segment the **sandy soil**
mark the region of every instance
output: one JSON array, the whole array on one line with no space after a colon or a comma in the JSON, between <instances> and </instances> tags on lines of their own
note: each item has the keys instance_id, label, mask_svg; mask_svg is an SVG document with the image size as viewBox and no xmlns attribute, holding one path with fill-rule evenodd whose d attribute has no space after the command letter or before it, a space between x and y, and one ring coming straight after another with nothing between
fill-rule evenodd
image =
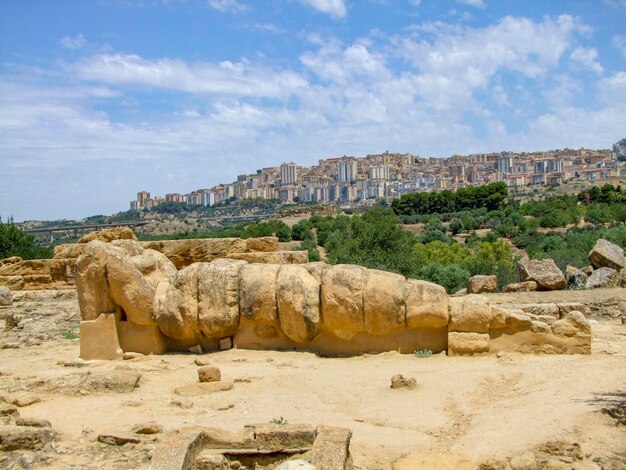
<instances>
[{"instance_id":1,"label":"sandy soil","mask_svg":"<svg viewBox=\"0 0 626 470\"><path fill-rule=\"evenodd\" d=\"M323 358L307 352L289 352L233 350L203 355L181 354L141 357L127 361L76 363L80 346L74 336L79 320L77 301L71 292L55 299L48 295L16 301L12 307L0 310L0 317L21 316L17 327L0 333L0 375L0 394L7 399L28 392L42 401L18 409L21 416L49 420L59 437L40 452L17 451L0 453L0 468L148 468L150 456L161 434L142 437L140 443L115 447L97 441L98 434L112 432L130 434L134 425L154 420L167 431L191 424L237 430L250 423L266 423L282 417L290 423L328 424L350 428L353 432L351 447L356 469L391 469L393 461L416 451L455 452L468 456L476 466L487 457L509 457L528 449L540 456L540 447L550 441L559 441L561 460L575 469L574 462L596 464L596 468L626 468L626 429L600 409L626 400L626 328L619 319L603 318L593 324L593 354L589 356L544 356L509 354L477 357L449 357L442 355L420 358L395 352L347 358ZM79 374L133 370L141 375L140 386L130 393L78 390L66 385ZM197 382L197 356L220 368L223 382L234 382L232 390L201 396L190 396L175 394L175 388ZM390 378L396 374L417 378L418 387L412 390L390 388ZM568 457L563 449L575 443L581 447L580 460ZM624 290L614 289L601 295L623 297ZM518 303L516 295L500 298L500 303Z\"/></svg>"}]
</instances>

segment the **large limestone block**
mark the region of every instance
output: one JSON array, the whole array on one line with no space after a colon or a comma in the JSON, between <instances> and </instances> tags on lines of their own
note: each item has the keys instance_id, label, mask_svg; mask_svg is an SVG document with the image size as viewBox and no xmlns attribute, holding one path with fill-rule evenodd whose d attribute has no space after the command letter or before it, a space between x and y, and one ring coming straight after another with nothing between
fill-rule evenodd
<instances>
[{"instance_id":1,"label":"large limestone block","mask_svg":"<svg viewBox=\"0 0 626 470\"><path fill-rule=\"evenodd\" d=\"M93 242L85 246L84 252L78 259L76 263L76 280L77 294L82 320L95 320L102 313L114 312L116 309L116 304L110 294L106 274L107 249L105 244L101 242Z\"/></svg>"},{"instance_id":2,"label":"large limestone block","mask_svg":"<svg viewBox=\"0 0 626 470\"><path fill-rule=\"evenodd\" d=\"M538 286L538 290L557 290L564 289L566 285L565 277L554 261L551 259L533 260L527 259L518 261L517 266L521 281L535 281Z\"/></svg>"},{"instance_id":3,"label":"large limestone block","mask_svg":"<svg viewBox=\"0 0 626 470\"><path fill-rule=\"evenodd\" d=\"M232 259L242 260L251 263L278 264L301 264L308 263L308 251L278 251L276 252L256 252L234 253L227 256Z\"/></svg>"},{"instance_id":4,"label":"large limestone block","mask_svg":"<svg viewBox=\"0 0 626 470\"><path fill-rule=\"evenodd\" d=\"M475 294L496 292L497 286L497 277L494 275L476 275L471 277L468 281L467 289L467 293L471 294Z\"/></svg>"},{"instance_id":5,"label":"large limestone block","mask_svg":"<svg viewBox=\"0 0 626 470\"><path fill-rule=\"evenodd\" d=\"M365 268L353 265L335 265L323 270L321 278L321 305L324 328L343 340L349 340L356 334L364 331L363 297Z\"/></svg>"},{"instance_id":6,"label":"large limestone block","mask_svg":"<svg viewBox=\"0 0 626 470\"><path fill-rule=\"evenodd\" d=\"M130 257L139 255L143 252L143 248L136 239L118 239L110 242L111 246L113 246L120 250L125 254Z\"/></svg>"},{"instance_id":7,"label":"large limestone block","mask_svg":"<svg viewBox=\"0 0 626 470\"><path fill-rule=\"evenodd\" d=\"M448 296L444 287L430 282L418 280L408 279L405 285L406 303L406 323L408 328L439 328L444 327L448 324L449 318Z\"/></svg>"},{"instance_id":8,"label":"large limestone block","mask_svg":"<svg viewBox=\"0 0 626 470\"><path fill-rule=\"evenodd\" d=\"M232 335L236 332L239 325L239 273L246 262L224 259L219 259L207 264L202 263L198 273L198 316L199 328L207 338L219 338Z\"/></svg>"},{"instance_id":9,"label":"large limestone block","mask_svg":"<svg viewBox=\"0 0 626 470\"><path fill-rule=\"evenodd\" d=\"M492 317L492 312L487 298L484 295L471 294L461 297L452 297L449 299L450 321L448 325L449 331L465 332L486 333L489 331L489 327Z\"/></svg>"},{"instance_id":10,"label":"large limestone block","mask_svg":"<svg viewBox=\"0 0 626 470\"><path fill-rule=\"evenodd\" d=\"M121 321L117 323L117 328L120 346L124 352L134 352L146 355L155 354L164 354L167 350L167 339L156 324L146 325L140 325L130 321Z\"/></svg>"},{"instance_id":11,"label":"large limestone block","mask_svg":"<svg viewBox=\"0 0 626 470\"><path fill-rule=\"evenodd\" d=\"M510 292L525 292L536 291L538 287L536 281L525 281L523 282L507 284L503 289L503 292L507 293Z\"/></svg>"},{"instance_id":12,"label":"large limestone block","mask_svg":"<svg viewBox=\"0 0 626 470\"><path fill-rule=\"evenodd\" d=\"M61 244L54 247L53 259L77 259L84 252L86 245L84 244Z\"/></svg>"},{"instance_id":13,"label":"large limestone block","mask_svg":"<svg viewBox=\"0 0 626 470\"><path fill-rule=\"evenodd\" d=\"M276 302L276 287L279 265L267 264L250 264L242 266L240 274L240 311L243 318L257 322L275 324L278 320L278 316Z\"/></svg>"},{"instance_id":14,"label":"large limestone block","mask_svg":"<svg viewBox=\"0 0 626 470\"><path fill-rule=\"evenodd\" d=\"M600 238L596 243L590 252L588 256L591 263L595 269L606 267L614 269L618 271L626 266L624 251L621 247L605 239Z\"/></svg>"},{"instance_id":15,"label":"large limestone block","mask_svg":"<svg viewBox=\"0 0 626 470\"><path fill-rule=\"evenodd\" d=\"M551 326L554 334L558 336L563 336L567 337L580 336L586 337L591 335L591 324L581 312L573 311L568 313L566 317L560 320L553 322Z\"/></svg>"},{"instance_id":16,"label":"large limestone block","mask_svg":"<svg viewBox=\"0 0 626 470\"><path fill-rule=\"evenodd\" d=\"M350 470L353 469L349 446L352 435L351 429L323 425L317 427L317 434L311 450L310 461L314 468L318 470Z\"/></svg>"},{"instance_id":17,"label":"large limestone block","mask_svg":"<svg viewBox=\"0 0 626 470\"><path fill-rule=\"evenodd\" d=\"M24 280L23 276L0 276L0 285L8 287L11 291L19 291L24 289Z\"/></svg>"},{"instance_id":18,"label":"large limestone block","mask_svg":"<svg viewBox=\"0 0 626 470\"><path fill-rule=\"evenodd\" d=\"M97 359L108 360L113 360L122 358L123 352L120 346L116 324L115 315L111 313L108 314L104 313L94 320L81 321L80 326L80 357L84 360L93 360Z\"/></svg>"},{"instance_id":19,"label":"large limestone block","mask_svg":"<svg viewBox=\"0 0 626 470\"><path fill-rule=\"evenodd\" d=\"M617 285L619 281L618 271L612 268L607 267L603 267L593 271L593 273L587 278L586 288L590 288L613 287Z\"/></svg>"},{"instance_id":20,"label":"large limestone block","mask_svg":"<svg viewBox=\"0 0 626 470\"><path fill-rule=\"evenodd\" d=\"M106 262L107 280L111 297L124 311L128 319L135 323L143 325L156 322L153 316L154 308L155 288L146 279L141 273L130 261L128 257L123 257L109 251Z\"/></svg>"},{"instance_id":21,"label":"large limestone block","mask_svg":"<svg viewBox=\"0 0 626 470\"><path fill-rule=\"evenodd\" d=\"M450 356L461 355L469 355L485 353L489 352L489 343L490 339L489 334L477 333L449 332L448 335L448 353Z\"/></svg>"},{"instance_id":22,"label":"large limestone block","mask_svg":"<svg viewBox=\"0 0 626 470\"><path fill-rule=\"evenodd\" d=\"M13 256L11 257L0 259L0 266L1 266L5 264L14 264L20 262L24 260L20 257L18 256Z\"/></svg>"},{"instance_id":23,"label":"large limestone block","mask_svg":"<svg viewBox=\"0 0 626 470\"><path fill-rule=\"evenodd\" d=\"M307 424L264 424L262 425L256 425L254 431L256 448L262 451L269 451L276 452L284 450L310 448L314 443L316 436L316 428Z\"/></svg>"},{"instance_id":24,"label":"large limestone block","mask_svg":"<svg viewBox=\"0 0 626 470\"><path fill-rule=\"evenodd\" d=\"M41 260L26 260L15 263L12 263L0 265L0 276L8 276L19 275L23 276L32 275L50 275L50 264L52 260L43 259Z\"/></svg>"},{"instance_id":25,"label":"large limestone block","mask_svg":"<svg viewBox=\"0 0 626 470\"><path fill-rule=\"evenodd\" d=\"M319 294L320 290L319 283L308 272L305 268L298 265L282 265L279 270L277 280L277 300L278 312L281 328L286 336L295 342L304 343L312 340L320 333L321 326Z\"/></svg>"},{"instance_id":26,"label":"large limestone block","mask_svg":"<svg viewBox=\"0 0 626 470\"><path fill-rule=\"evenodd\" d=\"M80 238L77 243L84 244L95 240L105 242L109 242L122 239L133 240L137 241L137 238L132 229L128 227L114 227L116 228L106 229L90 233Z\"/></svg>"},{"instance_id":27,"label":"large limestone block","mask_svg":"<svg viewBox=\"0 0 626 470\"><path fill-rule=\"evenodd\" d=\"M405 297L404 292L406 278L398 274L375 270L367 270L364 275L364 282L363 303L365 332L374 335L384 335L405 327L406 323Z\"/></svg>"},{"instance_id":28,"label":"large limestone block","mask_svg":"<svg viewBox=\"0 0 626 470\"><path fill-rule=\"evenodd\" d=\"M258 237L256 238L250 238L246 240L246 247L247 251L254 252L273 252L278 251L279 247L279 242L278 237Z\"/></svg>"},{"instance_id":29,"label":"large limestone block","mask_svg":"<svg viewBox=\"0 0 626 470\"><path fill-rule=\"evenodd\" d=\"M189 340L199 338L200 334L198 323L198 272L204 263L196 263L177 272L169 284L158 309L157 322L161 330L166 336L179 340Z\"/></svg>"},{"instance_id":30,"label":"large limestone block","mask_svg":"<svg viewBox=\"0 0 626 470\"><path fill-rule=\"evenodd\" d=\"M194 263L199 262L210 262L218 258L225 258L235 253L243 253L247 251L247 241L237 238L216 238L212 239L169 240L142 242L143 247L155 250L164 254L167 258L171 260L177 269L181 269Z\"/></svg>"},{"instance_id":31,"label":"large limestone block","mask_svg":"<svg viewBox=\"0 0 626 470\"><path fill-rule=\"evenodd\" d=\"M163 254L157 251L149 249L143 250L143 248L141 254L131 257L130 261L135 268L142 274L151 285L156 286L159 282L171 280L177 271L177 270L173 263Z\"/></svg>"}]
</instances>

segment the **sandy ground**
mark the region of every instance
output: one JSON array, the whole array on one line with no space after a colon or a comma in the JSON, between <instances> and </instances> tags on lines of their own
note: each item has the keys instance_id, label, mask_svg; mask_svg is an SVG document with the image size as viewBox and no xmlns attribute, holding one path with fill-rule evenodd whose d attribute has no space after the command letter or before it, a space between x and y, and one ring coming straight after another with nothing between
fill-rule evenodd
<instances>
[{"instance_id":1,"label":"sandy ground","mask_svg":"<svg viewBox=\"0 0 626 470\"><path fill-rule=\"evenodd\" d=\"M150 456L161 434L143 437L140 443L115 447L97 441L98 434L110 432L131 434L132 426L151 420L161 424L165 432L193 424L236 430L250 423L265 423L281 418L291 423L327 424L350 428L353 432L351 447L356 469L391 469L394 461L415 451L454 452L468 456L476 466L487 457L509 457L552 441L580 445L582 463L596 464L596 468L626 468L626 430L600 409L626 400L626 326L618 319L603 318L593 323L593 353L589 356L544 356L509 354L474 357L449 357L442 355L421 358L394 352L347 358L323 358L307 352L287 352L232 350L198 356L191 354L172 354L121 361L94 361L81 367L71 366L79 355L78 339L71 339L79 321L77 301L72 294L64 294L67 298L44 297L16 301L13 307L0 310L0 318L18 314L22 319L16 328L0 332L0 361L0 394L6 398L28 392L42 401L18 409L21 416L49 420L59 437L42 451L0 452L0 468L148 468ZM63 384L79 374L133 370L141 375L140 386L130 393L76 390ZM175 388L197 382L197 356L220 368L223 382L233 382L232 390L192 397L175 393ZM396 374L417 378L418 387L412 390L390 388L390 378ZM622 297L624 290L616 289L601 295ZM508 298L512 304L520 301L515 295Z\"/></svg>"}]
</instances>

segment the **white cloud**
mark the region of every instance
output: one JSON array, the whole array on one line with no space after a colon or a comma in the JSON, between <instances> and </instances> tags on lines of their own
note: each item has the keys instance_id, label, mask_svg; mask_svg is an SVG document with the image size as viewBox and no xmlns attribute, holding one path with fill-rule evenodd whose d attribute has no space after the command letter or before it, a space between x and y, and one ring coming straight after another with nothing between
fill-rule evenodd
<instances>
[{"instance_id":1,"label":"white cloud","mask_svg":"<svg viewBox=\"0 0 626 470\"><path fill-rule=\"evenodd\" d=\"M222 12L227 12L244 13L249 10L248 6L244 4L237 0L208 0L208 4L210 7Z\"/></svg>"},{"instance_id":2,"label":"white cloud","mask_svg":"<svg viewBox=\"0 0 626 470\"><path fill-rule=\"evenodd\" d=\"M482 9L486 8L486 3L482 0L455 0L459 3L462 3L476 8L480 8Z\"/></svg>"},{"instance_id":3,"label":"white cloud","mask_svg":"<svg viewBox=\"0 0 626 470\"><path fill-rule=\"evenodd\" d=\"M594 72L599 75L603 74L603 68L598 61L598 51L594 48L588 48L578 47L572 51L570 55L570 59L581 66Z\"/></svg>"},{"instance_id":4,"label":"white cloud","mask_svg":"<svg viewBox=\"0 0 626 470\"><path fill-rule=\"evenodd\" d=\"M82 35L84 34L80 33L73 37L69 36L62 37L61 42L62 46L68 49L81 49L87 45L87 39Z\"/></svg>"},{"instance_id":5,"label":"white cloud","mask_svg":"<svg viewBox=\"0 0 626 470\"><path fill-rule=\"evenodd\" d=\"M165 59L150 61L135 55L111 54L104 54L89 57L75 64L71 67L83 79L119 85L132 85L173 90L190 93L269 97L287 96L298 88L307 84L297 73L275 71L243 61L236 63L225 61L218 63L198 62L189 64L181 60Z\"/></svg>"},{"instance_id":6,"label":"white cloud","mask_svg":"<svg viewBox=\"0 0 626 470\"><path fill-rule=\"evenodd\" d=\"M626 58L626 35L617 35L612 38L612 43Z\"/></svg>"},{"instance_id":7,"label":"white cloud","mask_svg":"<svg viewBox=\"0 0 626 470\"><path fill-rule=\"evenodd\" d=\"M419 6L421 2L421 0L409 0L409 3L414 6Z\"/></svg>"},{"instance_id":8,"label":"white cloud","mask_svg":"<svg viewBox=\"0 0 626 470\"><path fill-rule=\"evenodd\" d=\"M323 13L327 14L333 18L337 19L345 17L347 13L347 9L345 5L343 0L298 0L303 4L311 7Z\"/></svg>"}]
</instances>

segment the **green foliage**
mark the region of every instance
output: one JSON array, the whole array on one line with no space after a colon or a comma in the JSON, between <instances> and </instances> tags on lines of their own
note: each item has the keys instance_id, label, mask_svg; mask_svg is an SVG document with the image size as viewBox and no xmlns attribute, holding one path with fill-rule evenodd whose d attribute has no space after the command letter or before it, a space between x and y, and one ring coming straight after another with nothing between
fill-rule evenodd
<instances>
[{"instance_id":1,"label":"green foliage","mask_svg":"<svg viewBox=\"0 0 626 470\"><path fill-rule=\"evenodd\" d=\"M62 337L66 339L71 340L79 339L80 337L80 335L75 331L71 330L67 330L61 334Z\"/></svg>"},{"instance_id":2,"label":"green foliage","mask_svg":"<svg viewBox=\"0 0 626 470\"><path fill-rule=\"evenodd\" d=\"M288 423L288 421L282 416L279 417L281 418L274 418L271 420L270 421L271 424L283 425L287 425Z\"/></svg>"},{"instance_id":3,"label":"green foliage","mask_svg":"<svg viewBox=\"0 0 626 470\"><path fill-rule=\"evenodd\" d=\"M260 222L240 224L235 226L222 228L218 230L210 231L199 231L185 232L172 235L162 235L151 237L140 237L144 240L181 239L212 238L241 238L245 239L254 237L277 236L281 242L287 241L291 241L291 229L283 222L277 219L273 219L266 222Z\"/></svg>"},{"instance_id":4,"label":"green foliage","mask_svg":"<svg viewBox=\"0 0 626 470\"><path fill-rule=\"evenodd\" d=\"M412 354L416 357L423 358L427 357L431 357L433 355L433 351L429 349L424 349L416 351Z\"/></svg>"},{"instance_id":5,"label":"green foliage","mask_svg":"<svg viewBox=\"0 0 626 470\"><path fill-rule=\"evenodd\" d=\"M36 246L33 236L23 233L14 223L11 217L5 224L0 218L0 259L14 256L18 256L24 259L44 259L52 257L52 249Z\"/></svg>"},{"instance_id":6,"label":"green foliage","mask_svg":"<svg viewBox=\"0 0 626 470\"><path fill-rule=\"evenodd\" d=\"M301 220L292 227L291 231L291 235L293 240L298 240L302 241L308 239L313 239L314 235L312 231L313 224L308 220Z\"/></svg>"}]
</instances>

